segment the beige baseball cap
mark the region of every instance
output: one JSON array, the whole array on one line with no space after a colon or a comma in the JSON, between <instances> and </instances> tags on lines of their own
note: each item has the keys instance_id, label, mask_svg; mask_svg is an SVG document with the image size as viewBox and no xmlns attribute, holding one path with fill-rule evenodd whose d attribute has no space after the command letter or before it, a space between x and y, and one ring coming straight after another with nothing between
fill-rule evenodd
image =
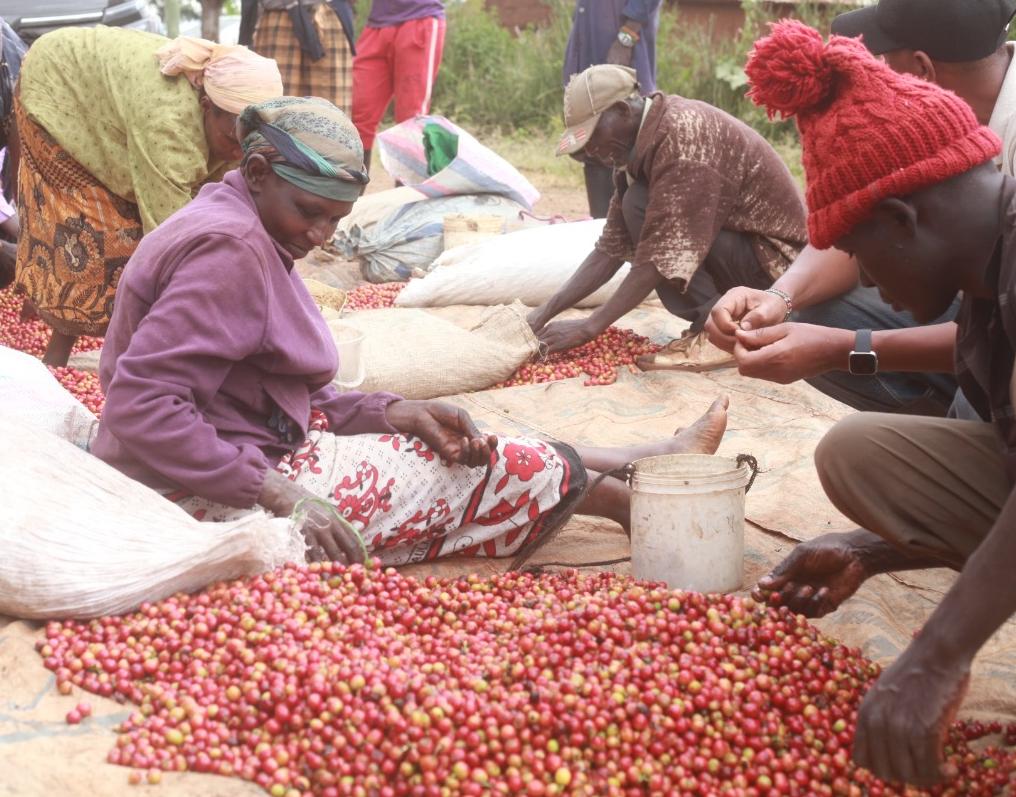
<instances>
[{"instance_id":1,"label":"beige baseball cap","mask_svg":"<svg viewBox=\"0 0 1016 797\"><path fill-rule=\"evenodd\" d=\"M559 142L556 152L557 156L569 155L579 151L586 145L602 113L616 102L625 100L638 93L638 84L635 69L623 66L603 64L592 66L571 78L564 92L564 118L566 129Z\"/></svg>"}]
</instances>

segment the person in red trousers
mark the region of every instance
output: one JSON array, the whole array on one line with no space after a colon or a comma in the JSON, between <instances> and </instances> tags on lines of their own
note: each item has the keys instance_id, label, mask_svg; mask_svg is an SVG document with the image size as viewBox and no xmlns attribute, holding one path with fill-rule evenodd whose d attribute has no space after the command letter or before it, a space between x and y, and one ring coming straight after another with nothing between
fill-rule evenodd
<instances>
[{"instance_id":1,"label":"person in red trousers","mask_svg":"<svg viewBox=\"0 0 1016 797\"><path fill-rule=\"evenodd\" d=\"M442 0L373 0L366 25L357 43L353 67L353 87L352 120L360 135L365 151L365 164L370 165L370 152L380 122L394 96L396 123L429 112L432 91L442 56L446 24Z\"/></svg>"}]
</instances>

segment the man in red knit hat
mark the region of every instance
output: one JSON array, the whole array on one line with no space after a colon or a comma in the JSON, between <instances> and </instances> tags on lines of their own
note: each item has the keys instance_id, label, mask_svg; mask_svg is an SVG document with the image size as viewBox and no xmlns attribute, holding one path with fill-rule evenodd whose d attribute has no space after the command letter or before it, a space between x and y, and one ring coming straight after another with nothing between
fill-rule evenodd
<instances>
[{"instance_id":1,"label":"man in red knit hat","mask_svg":"<svg viewBox=\"0 0 1016 797\"><path fill-rule=\"evenodd\" d=\"M931 325L917 325L910 315L882 302L874 289L857 285L857 264L837 250L819 251L809 246L768 292L734 288L716 304L708 327L713 343L733 351L736 325L763 331L737 353L741 374L786 383L803 378L823 392L857 409L939 415L951 410L958 417L977 417L959 393L949 360L958 302ZM970 104L980 122L991 127L1003 140L1003 151L995 162L1009 175L1016 173L1016 70L1013 66L1013 43L1005 41L1009 22L1016 8L1016 0L881 0L877 4L838 16L832 24L834 34L862 37L865 46L897 72L912 74L955 92ZM850 351L863 351L867 357L850 359ZM787 322L791 305L795 310L793 322Z\"/></svg>"},{"instance_id":2,"label":"man in red knit hat","mask_svg":"<svg viewBox=\"0 0 1016 797\"><path fill-rule=\"evenodd\" d=\"M802 139L811 243L818 249L834 247L855 257L864 284L876 286L886 302L909 311L920 324L938 318L962 294L954 352L959 384L980 415L994 422L860 412L843 420L829 432L816 451L816 467L831 503L865 530L822 537L801 545L759 585L755 595L764 601L775 593L790 608L814 617L833 610L873 574L946 565L962 572L916 639L870 689L858 713L854 760L883 779L923 786L942 780L943 729L962 697L974 655L1016 609L1016 534L1016 429L1014 365L1016 358L1016 180L1000 173L994 163L1002 143L956 95L914 77L898 75L870 55L857 40L833 36L826 45L819 33L797 22L783 22L757 44L745 68L752 86L750 96L773 115L796 116ZM755 333L738 331L739 342Z\"/></svg>"}]
</instances>

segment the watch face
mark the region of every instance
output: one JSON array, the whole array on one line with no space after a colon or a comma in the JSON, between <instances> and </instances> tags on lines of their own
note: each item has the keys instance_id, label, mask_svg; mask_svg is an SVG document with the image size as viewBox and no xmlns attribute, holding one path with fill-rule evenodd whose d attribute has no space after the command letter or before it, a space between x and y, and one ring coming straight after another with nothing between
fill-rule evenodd
<instances>
[{"instance_id":1,"label":"watch face","mask_svg":"<svg viewBox=\"0 0 1016 797\"><path fill-rule=\"evenodd\" d=\"M871 376L877 374L878 362L877 355L873 352L851 352L849 356L849 372L854 375L867 376Z\"/></svg>"},{"instance_id":2,"label":"watch face","mask_svg":"<svg viewBox=\"0 0 1016 797\"><path fill-rule=\"evenodd\" d=\"M619 32L617 38L620 43L621 44L626 47L633 47L635 42L632 36L626 32Z\"/></svg>"}]
</instances>

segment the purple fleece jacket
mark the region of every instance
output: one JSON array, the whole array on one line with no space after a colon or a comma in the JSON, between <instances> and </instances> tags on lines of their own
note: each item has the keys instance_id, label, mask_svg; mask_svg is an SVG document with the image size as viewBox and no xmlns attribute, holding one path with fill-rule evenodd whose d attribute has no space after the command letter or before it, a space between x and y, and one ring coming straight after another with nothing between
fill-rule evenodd
<instances>
[{"instance_id":1,"label":"purple fleece jacket","mask_svg":"<svg viewBox=\"0 0 1016 797\"><path fill-rule=\"evenodd\" d=\"M100 380L107 400L92 452L127 475L158 489L180 488L210 500L242 508L255 506L267 469L305 439L312 407L326 413L332 433L343 435L395 431L386 421L385 408L400 397L386 393L340 393L330 384L338 365L338 355L328 328L294 268L292 259L265 231L241 173L232 170L221 183L205 185L196 198L144 238L124 270L117 289L116 303L100 360Z\"/></svg>"}]
</instances>

